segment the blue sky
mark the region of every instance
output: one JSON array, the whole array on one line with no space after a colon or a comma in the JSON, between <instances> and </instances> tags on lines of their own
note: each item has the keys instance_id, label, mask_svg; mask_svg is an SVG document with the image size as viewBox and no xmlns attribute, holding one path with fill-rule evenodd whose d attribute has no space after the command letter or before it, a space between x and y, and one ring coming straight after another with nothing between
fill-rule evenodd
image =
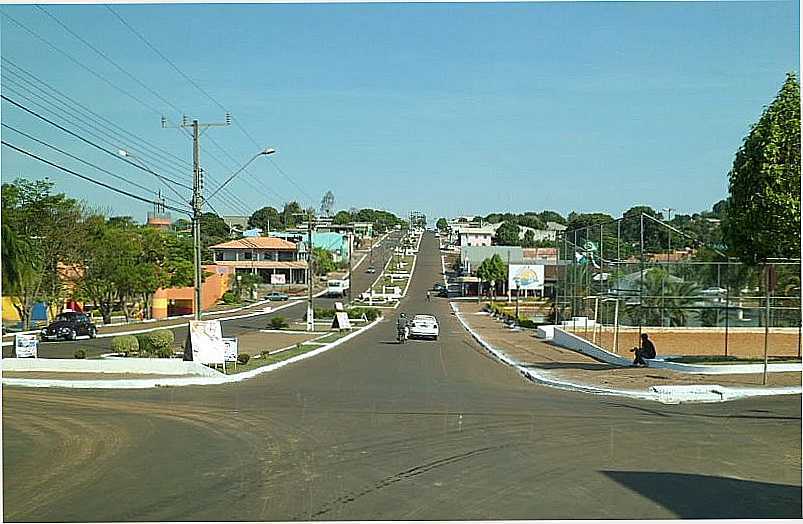
<instances>
[{"instance_id":1,"label":"blue sky","mask_svg":"<svg viewBox=\"0 0 803 524\"><path fill-rule=\"evenodd\" d=\"M225 198L211 201L220 214L240 214L292 198L316 206L326 189L334 191L337 208L379 207L403 214L418 208L429 216L550 209L620 213L638 203L690 212L706 209L727 194L727 172L744 135L779 89L788 71L799 71L799 10L797 2L577 2L571 3L377 4L119 5L116 12L224 107L257 142L279 150L273 161L261 158L231 184ZM151 89L146 90L89 49L34 6L3 6L2 10L108 80L145 102L141 105L78 66L3 17L1 56L177 159L135 147L132 138L92 127L94 120L84 113L79 125L107 140L105 147L133 149L156 171L190 183L191 141L177 129L161 129L160 114L178 122L181 115L149 91L154 91L178 109L203 121L222 121L224 111L166 64L101 5L47 6L49 12ZM131 214L141 221L149 206L101 190L2 148L2 179L51 177L61 190L115 214ZM161 187L154 178L71 138L3 102L2 121L149 188ZM259 150L237 126L210 129L202 139L202 164L211 177L206 188L213 188ZM54 100L33 97L10 63L3 62L3 93L67 126L67 115L51 112ZM151 196L3 128L3 139L83 173L146 196Z\"/></svg>"}]
</instances>

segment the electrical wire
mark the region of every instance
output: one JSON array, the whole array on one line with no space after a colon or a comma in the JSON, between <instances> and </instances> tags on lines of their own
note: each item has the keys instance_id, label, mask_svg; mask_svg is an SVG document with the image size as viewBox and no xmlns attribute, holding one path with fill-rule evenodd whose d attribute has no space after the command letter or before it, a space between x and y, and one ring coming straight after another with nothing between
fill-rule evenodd
<instances>
[{"instance_id":1,"label":"electrical wire","mask_svg":"<svg viewBox=\"0 0 803 524\"><path fill-rule=\"evenodd\" d=\"M104 6L126 27L134 34L149 48L170 66L177 73L194 87L219 108L224 112L228 112L224 106L186 74L174 63L153 45L139 32L135 29L113 8L108 4ZM241 125L237 119L232 119L235 126L258 148L265 147L256 141L254 137ZM288 175L271 159L275 167L298 189L314 203L314 199L298 184Z\"/></svg>"},{"instance_id":2,"label":"electrical wire","mask_svg":"<svg viewBox=\"0 0 803 524\"><path fill-rule=\"evenodd\" d=\"M42 140L28 134L7 124L2 123L1 126L10 130L33 141L45 146L82 163L107 174L115 178L147 192L151 192L152 189L127 179L124 177L111 172L99 166L72 154ZM168 200L176 202L180 205L184 203L184 200L174 201L176 200L165 198ZM186 197L178 193L179 198L183 199Z\"/></svg>"},{"instance_id":3,"label":"electrical wire","mask_svg":"<svg viewBox=\"0 0 803 524\"><path fill-rule=\"evenodd\" d=\"M115 153L108 150L47 118L2 94L0 94L0 99L4 100L12 104L26 112L42 120L101 151L102 151L117 159L124 161L130 165L156 176L161 176L145 167L141 166ZM192 189L192 188L180 182L174 180L167 177L162 177L179 186Z\"/></svg>"},{"instance_id":4,"label":"electrical wire","mask_svg":"<svg viewBox=\"0 0 803 524\"><path fill-rule=\"evenodd\" d=\"M0 140L1 144L14 150L20 153L28 156L62 171L88 181L112 191L149 204L157 204L162 205L166 208L176 212L189 214L189 210L175 207L151 200L118 188L112 186L103 182L96 180L91 177L81 174L57 164L37 155L13 145L4 140Z\"/></svg>"},{"instance_id":5,"label":"electrical wire","mask_svg":"<svg viewBox=\"0 0 803 524\"><path fill-rule=\"evenodd\" d=\"M106 54L98 49L71 29L41 5L34 6L41 11L57 23L63 29L92 50L140 86L178 113L184 112L157 92L145 84L127 70L114 61Z\"/></svg>"}]
</instances>

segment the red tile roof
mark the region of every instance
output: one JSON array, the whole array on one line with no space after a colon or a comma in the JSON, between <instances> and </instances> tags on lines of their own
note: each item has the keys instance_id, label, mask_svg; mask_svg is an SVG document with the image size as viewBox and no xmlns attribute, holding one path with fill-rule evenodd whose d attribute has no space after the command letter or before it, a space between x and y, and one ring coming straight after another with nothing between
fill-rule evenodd
<instances>
[{"instance_id":1,"label":"red tile roof","mask_svg":"<svg viewBox=\"0 0 803 524\"><path fill-rule=\"evenodd\" d=\"M236 249L240 250L259 249L279 250L296 251L296 244L279 238L271 237L250 237L231 241L211 246L210 249Z\"/></svg>"}]
</instances>

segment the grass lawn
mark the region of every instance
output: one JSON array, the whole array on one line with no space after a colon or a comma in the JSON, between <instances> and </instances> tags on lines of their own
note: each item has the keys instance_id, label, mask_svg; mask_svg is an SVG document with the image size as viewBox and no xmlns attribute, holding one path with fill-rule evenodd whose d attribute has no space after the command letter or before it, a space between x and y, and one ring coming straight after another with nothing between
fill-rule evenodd
<instances>
[{"instance_id":1,"label":"grass lawn","mask_svg":"<svg viewBox=\"0 0 803 524\"><path fill-rule=\"evenodd\" d=\"M253 355L246 365L237 363L236 370L233 364L226 364L226 370L227 374L240 373L277 363L319 348L325 345L344 337L355 330L341 332L333 331L313 341L301 342L294 347L271 354L257 358Z\"/></svg>"}]
</instances>

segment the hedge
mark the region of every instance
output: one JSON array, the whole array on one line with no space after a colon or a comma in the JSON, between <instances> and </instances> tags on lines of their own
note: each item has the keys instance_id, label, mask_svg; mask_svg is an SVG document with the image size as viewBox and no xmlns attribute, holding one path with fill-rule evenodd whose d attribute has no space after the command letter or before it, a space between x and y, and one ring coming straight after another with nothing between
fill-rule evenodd
<instances>
[{"instance_id":1,"label":"hedge","mask_svg":"<svg viewBox=\"0 0 803 524\"><path fill-rule=\"evenodd\" d=\"M139 343L137 337L130 335L125 335L114 337L111 342L111 348L113 352L125 354L127 356L132 353L137 353L139 350Z\"/></svg>"}]
</instances>

